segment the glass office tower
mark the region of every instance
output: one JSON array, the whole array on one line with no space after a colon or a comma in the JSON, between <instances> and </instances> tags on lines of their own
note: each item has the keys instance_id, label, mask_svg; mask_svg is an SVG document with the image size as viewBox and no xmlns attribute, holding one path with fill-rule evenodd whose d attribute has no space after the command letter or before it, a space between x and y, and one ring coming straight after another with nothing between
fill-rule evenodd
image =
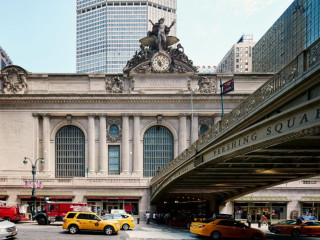
<instances>
[{"instance_id":1,"label":"glass office tower","mask_svg":"<svg viewBox=\"0 0 320 240\"><path fill-rule=\"evenodd\" d=\"M128 60L140 49L139 39L147 36L147 31L151 30L152 26L149 19L155 23L161 18L165 18L165 23L169 26L176 17L176 10L177 4L176 0L119 0L115 1L103 0L77 0L77 73L121 73ZM176 36L176 25L171 28L170 35Z\"/></svg>"},{"instance_id":2,"label":"glass office tower","mask_svg":"<svg viewBox=\"0 0 320 240\"><path fill-rule=\"evenodd\" d=\"M298 54L311 45L320 37L320 0L295 0L256 44L253 50L253 72L276 72L282 68L297 56Z\"/></svg>"}]
</instances>

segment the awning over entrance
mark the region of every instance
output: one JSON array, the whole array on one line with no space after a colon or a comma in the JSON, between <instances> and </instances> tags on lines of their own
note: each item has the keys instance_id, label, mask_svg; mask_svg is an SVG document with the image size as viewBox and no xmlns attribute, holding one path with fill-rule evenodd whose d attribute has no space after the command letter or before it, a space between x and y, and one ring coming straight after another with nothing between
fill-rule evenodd
<instances>
[{"instance_id":1,"label":"awning over entrance","mask_svg":"<svg viewBox=\"0 0 320 240\"><path fill-rule=\"evenodd\" d=\"M274 196L254 196L250 197L244 197L238 198L233 201L237 202L288 202L290 201L286 198L288 197Z\"/></svg>"},{"instance_id":2,"label":"awning over entrance","mask_svg":"<svg viewBox=\"0 0 320 240\"><path fill-rule=\"evenodd\" d=\"M0 191L0 200L6 200L7 196L8 198L7 192L8 191Z\"/></svg>"},{"instance_id":3,"label":"awning over entrance","mask_svg":"<svg viewBox=\"0 0 320 240\"><path fill-rule=\"evenodd\" d=\"M300 203L301 202L320 202L320 197L305 196L301 197Z\"/></svg>"},{"instance_id":4,"label":"awning over entrance","mask_svg":"<svg viewBox=\"0 0 320 240\"><path fill-rule=\"evenodd\" d=\"M50 200L62 199L67 200L72 200L73 197L71 196L49 196ZM19 196L20 199L31 199L31 196ZM43 199L47 196L37 196L37 199Z\"/></svg>"},{"instance_id":5,"label":"awning over entrance","mask_svg":"<svg viewBox=\"0 0 320 240\"><path fill-rule=\"evenodd\" d=\"M93 192L87 192L84 197L88 199L102 199L109 200L107 199L124 200L138 200L143 196L138 192L139 193L133 192L97 192L91 191Z\"/></svg>"},{"instance_id":6,"label":"awning over entrance","mask_svg":"<svg viewBox=\"0 0 320 240\"><path fill-rule=\"evenodd\" d=\"M5 200L7 196L8 195L0 195L0 200Z\"/></svg>"},{"instance_id":7,"label":"awning over entrance","mask_svg":"<svg viewBox=\"0 0 320 240\"><path fill-rule=\"evenodd\" d=\"M137 197L95 197L91 196L93 197L86 197L88 200L91 199L107 200L109 199L122 200L138 200L141 198Z\"/></svg>"}]
</instances>

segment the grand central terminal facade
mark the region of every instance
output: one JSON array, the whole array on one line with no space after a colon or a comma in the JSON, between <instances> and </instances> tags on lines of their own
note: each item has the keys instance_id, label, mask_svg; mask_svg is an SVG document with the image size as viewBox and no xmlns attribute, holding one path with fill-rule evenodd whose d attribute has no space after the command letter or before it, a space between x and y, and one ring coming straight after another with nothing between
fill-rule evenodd
<instances>
[{"instance_id":1,"label":"grand central terminal facade","mask_svg":"<svg viewBox=\"0 0 320 240\"><path fill-rule=\"evenodd\" d=\"M230 111L271 76L267 74L255 75L231 75L197 74L194 70L170 73L140 73L135 71L128 74L115 75L103 74L63 74L31 73L18 66L11 66L2 70L0 77L1 84L0 105L0 121L1 131L0 140L1 164L0 170L1 188L0 195L2 200L25 203L31 203L31 189L25 188L25 182L32 179L31 164L22 164L25 157L34 161L39 158L44 158L44 163L37 162L36 180L42 181L43 188L37 188L37 205L43 204L45 196L54 201L88 202L99 210L115 208L129 208L136 214L150 210L149 191L149 180L169 162L190 145L191 137L193 141L221 118L221 105L218 84L219 79L228 80L234 77L236 90L224 98L225 110ZM193 109L191 109L191 92L198 84L199 90L193 94ZM193 122L191 118L191 111L193 111ZM191 133L191 121L194 128Z\"/></svg>"},{"instance_id":2,"label":"grand central terminal facade","mask_svg":"<svg viewBox=\"0 0 320 240\"><path fill-rule=\"evenodd\" d=\"M36 196L38 209L43 205L45 198L55 201L85 202L100 214L103 210L122 209L142 217L146 211L153 211L150 201L150 179L194 142L201 135L221 119L221 100L219 82L234 79L234 91L224 96L224 112L229 112L269 79L273 74L200 74L185 54L181 45L177 47L163 50L144 47L129 61L122 74L78 74L32 73L19 66L11 65L1 70L0 77L0 178L1 185L0 200L31 205L31 189L29 184L32 177L32 163L23 164L24 159L35 161L44 158L36 163L36 176L37 183ZM236 210L244 210L249 199L244 199L234 205Z\"/></svg>"}]
</instances>

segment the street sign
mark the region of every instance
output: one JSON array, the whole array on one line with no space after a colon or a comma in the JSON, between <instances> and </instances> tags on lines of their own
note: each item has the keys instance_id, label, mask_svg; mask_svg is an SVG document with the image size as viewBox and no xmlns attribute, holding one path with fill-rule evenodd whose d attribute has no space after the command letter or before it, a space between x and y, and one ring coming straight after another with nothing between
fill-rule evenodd
<instances>
[{"instance_id":1,"label":"street sign","mask_svg":"<svg viewBox=\"0 0 320 240\"><path fill-rule=\"evenodd\" d=\"M234 80L232 77L232 79L222 84L221 89L221 94L227 94L229 92L234 91Z\"/></svg>"},{"instance_id":2,"label":"street sign","mask_svg":"<svg viewBox=\"0 0 320 240\"><path fill-rule=\"evenodd\" d=\"M222 113L222 117L224 117L223 98L223 95L228 93L232 91L234 91L234 82L233 78L222 84L222 80L220 77L220 81L221 95L220 93L221 97L221 101Z\"/></svg>"}]
</instances>

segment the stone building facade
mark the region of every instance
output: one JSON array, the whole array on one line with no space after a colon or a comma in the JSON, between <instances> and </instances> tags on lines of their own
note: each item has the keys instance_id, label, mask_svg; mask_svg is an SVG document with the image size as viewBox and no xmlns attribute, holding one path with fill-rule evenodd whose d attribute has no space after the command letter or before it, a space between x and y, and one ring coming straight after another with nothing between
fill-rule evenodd
<instances>
[{"instance_id":1,"label":"stone building facade","mask_svg":"<svg viewBox=\"0 0 320 240\"><path fill-rule=\"evenodd\" d=\"M200 74L177 59L174 63L177 70L172 72L156 72L147 68L144 61L132 66L123 74L61 74L31 73L18 66L8 66L0 72L0 185L0 200L31 204L31 190L27 183L32 179L31 164L22 164L25 157L33 161L44 157L45 163L37 162L36 180L42 183L36 186L37 206L43 205L45 196L54 201L88 202L97 212L114 208L123 208L137 215L143 216L144 211L150 210L149 181L156 173L189 146L191 136L195 139L220 119L221 105L218 84L219 79L227 80L233 78L235 82L235 91L224 97L224 107L226 112L232 109L268 79L271 75L243 74L226 75ZM193 108L191 109L191 92L198 84L199 90L193 94ZM194 117L191 122L191 110Z\"/></svg>"}]
</instances>

